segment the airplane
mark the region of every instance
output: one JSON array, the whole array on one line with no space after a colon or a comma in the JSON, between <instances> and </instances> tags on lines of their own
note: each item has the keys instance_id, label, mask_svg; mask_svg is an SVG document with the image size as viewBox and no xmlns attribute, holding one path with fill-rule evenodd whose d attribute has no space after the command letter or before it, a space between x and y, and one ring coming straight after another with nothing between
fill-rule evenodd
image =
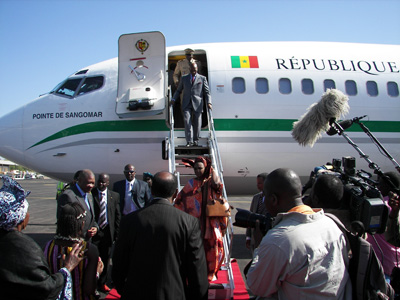
<instances>
[{"instance_id":1,"label":"airplane","mask_svg":"<svg viewBox=\"0 0 400 300\"><path fill-rule=\"evenodd\" d=\"M347 117L367 116L363 122L397 161L400 153L400 98L399 94L400 74L400 46L330 42L256 42L195 44L167 47L163 33L157 31L120 35L119 40L118 57L82 68L69 76L52 90L14 111L0 118L0 155L10 160L57 180L69 182L78 169L90 168L95 174L107 171L113 181L123 179L123 167L130 162L135 166L139 176L143 172L154 172L170 169L165 154L165 142L169 137L173 113L176 126L175 135L183 140L184 134L178 108L171 113L169 102L172 87L168 83L171 77L171 67L184 57L184 48L195 49L194 58L202 63L199 72L208 78L213 106L212 115L222 163L225 186L229 194L253 194L256 189L256 175L282 167L294 169L305 182L314 168L335 159L359 154L341 135L329 136L324 134L313 147L301 147L291 136L293 125L328 88L335 88L348 95L350 111ZM393 162L382 156L369 137L354 123L346 133L370 159L384 171L394 171ZM368 170L368 162L357 157L356 168ZM207 136L209 121L204 115L202 137Z\"/></svg>"}]
</instances>

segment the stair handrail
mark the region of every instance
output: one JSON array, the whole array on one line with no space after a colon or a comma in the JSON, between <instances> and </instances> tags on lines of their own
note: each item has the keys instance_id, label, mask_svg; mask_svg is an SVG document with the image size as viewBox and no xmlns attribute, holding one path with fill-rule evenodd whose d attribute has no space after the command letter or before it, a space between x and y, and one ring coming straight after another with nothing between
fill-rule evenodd
<instances>
[{"instance_id":1,"label":"stair handrail","mask_svg":"<svg viewBox=\"0 0 400 300\"><path fill-rule=\"evenodd\" d=\"M209 129L210 137L214 142L215 140L214 146L215 144L215 149L217 157L217 161L219 166L220 172L223 173L223 169L222 162L218 145L215 129L214 123L214 119L212 113L212 109L208 108L208 125Z\"/></svg>"},{"instance_id":2,"label":"stair handrail","mask_svg":"<svg viewBox=\"0 0 400 300\"><path fill-rule=\"evenodd\" d=\"M223 173L223 167L216 135L215 130L213 118L211 109L208 109L208 120L209 134L208 145L211 159L214 169L217 173L223 185L223 196L229 203L224 182ZM228 276L231 289L231 299L233 296L234 284L233 273L231 265L232 242L233 234L233 227L231 217L228 218L227 230L223 240L224 248L228 251L225 251L224 263L228 273Z\"/></svg>"},{"instance_id":3,"label":"stair handrail","mask_svg":"<svg viewBox=\"0 0 400 300\"><path fill-rule=\"evenodd\" d=\"M178 182L178 188L180 185L180 179L179 172L176 171L175 150L175 137L174 130L175 132L174 125L174 117L173 102L171 102L171 86L169 86L168 89L168 96L167 100L169 107L169 115L170 131L170 135L168 145L168 154L169 168L169 172L175 174Z\"/></svg>"}]
</instances>

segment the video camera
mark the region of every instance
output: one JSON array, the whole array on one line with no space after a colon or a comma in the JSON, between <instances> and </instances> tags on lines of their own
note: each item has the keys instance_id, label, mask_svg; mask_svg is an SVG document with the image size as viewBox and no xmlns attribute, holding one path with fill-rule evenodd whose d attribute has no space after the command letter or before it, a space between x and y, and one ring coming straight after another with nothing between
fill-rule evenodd
<instances>
[{"instance_id":1,"label":"video camera","mask_svg":"<svg viewBox=\"0 0 400 300\"><path fill-rule=\"evenodd\" d=\"M272 226L272 224L271 226L272 220L271 216L267 213L266 215L257 214L244 209L237 208L238 211L235 216L235 221L232 225L243 228L256 228L256 223L258 219L259 224L259 228L264 236Z\"/></svg>"},{"instance_id":2,"label":"video camera","mask_svg":"<svg viewBox=\"0 0 400 300\"><path fill-rule=\"evenodd\" d=\"M312 173L313 180L317 179L320 174L331 174L340 178L344 186L344 193L342 201L342 209L349 209L351 222L357 221L363 228L361 230L372 234L385 232L389 211L377 186L377 182L373 180L371 174L363 170L357 171L355 157L342 157L342 160L338 159L333 159L331 164L329 163L320 167L316 167Z\"/></svg>"}]
</instances>

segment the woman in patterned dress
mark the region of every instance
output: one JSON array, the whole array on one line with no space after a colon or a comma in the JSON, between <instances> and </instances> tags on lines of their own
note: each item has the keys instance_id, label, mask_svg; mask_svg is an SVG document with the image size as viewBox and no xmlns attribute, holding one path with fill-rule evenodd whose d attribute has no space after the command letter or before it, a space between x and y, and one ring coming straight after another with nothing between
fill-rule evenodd
<instances>
[{"instance_id":1,"label":"woman in patterned dress","mask_svg":"<svg viewBox=\"0 0 400 300\"><path fill-rule=\"evenodd\" d=\"M98 248L89 242L84 241L82 234L86 212L80 203L71 203L63 206L61 210L60 216L57 222L57 229L56 236L46 244L44 252L51 271L56 272L62 263L62 257L68 253L73 245L77 243L83 244L84 258L76 268L71 272L73 287L73 300L92 300L96 299L97 278L103 269L103 264L99 257Z\"/></svg>"},{"instance_id":2,"label":"woman in patterned dress","mask_svg":"<svg viewBox=\"0 0 400 300\"><path fill-rule=\"evenodd\" d=\"M175 200L174 206L179 209L186 212L200 220L204 248L206 256L209 282L216 280L216 275L222 264L224 257L223 240L223 236L226 230L227 224L227 217L210 217L206 216L206 209L207 201L220 197L222 192L223 187L218 177L214 171L208 158L203 157L199 157L194 160L184 160L184 162L194 168L196 178L191 178L180 192Z\"/></svg>"}]
</instances>

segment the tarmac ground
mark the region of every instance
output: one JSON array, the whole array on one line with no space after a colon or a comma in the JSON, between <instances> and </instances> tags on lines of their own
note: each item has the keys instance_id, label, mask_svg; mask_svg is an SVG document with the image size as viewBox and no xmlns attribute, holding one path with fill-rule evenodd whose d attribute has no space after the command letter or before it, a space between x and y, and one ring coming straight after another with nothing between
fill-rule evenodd
<instances>
[{"instance_id":1,"label":"tarmac ground","mask_svg":"<svg viewBox=\"0 0 400 300\"><path fill-rule=\"evenodd\" d=\"M45 246L46 242L52 239L56 230L56 191L57 181L45 178L46 179L27 179L18 181L24 189L32 192L27 198L29 205L30 220L28 225L24 232L34 239L42 248ZM234 233L232 241L232 252L231 257L236 259L243 276L243 269L251 259L251 251L245 247L245 228L235 227L234 225L233 229ZM228 196L228 201L234 208L232 211L232 224L235 220L236 208L240 208L248 210L250 206L252 195L244 196ZM104 299L105 294L101 294L101 299ZM255 189L254 193L258 192Z\"/></svg>"}]
</instances>

